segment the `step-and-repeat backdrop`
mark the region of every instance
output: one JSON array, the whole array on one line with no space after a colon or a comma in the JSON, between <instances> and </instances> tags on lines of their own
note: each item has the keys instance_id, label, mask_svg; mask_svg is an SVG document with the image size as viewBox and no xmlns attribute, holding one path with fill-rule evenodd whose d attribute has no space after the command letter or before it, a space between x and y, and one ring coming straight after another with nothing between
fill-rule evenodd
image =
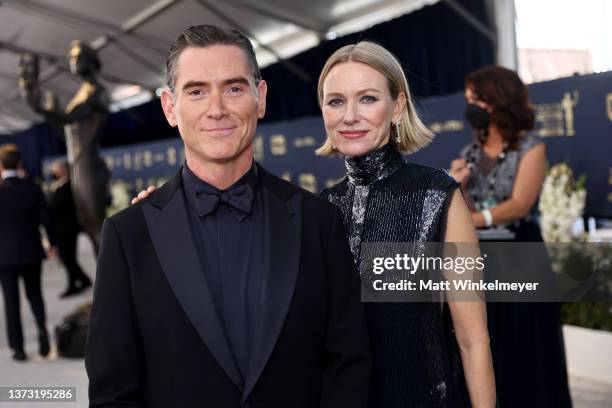
<instances>
[{"instance_id":1,"label":"step-and-repeat backdrop","mask_svg":"<svg viewBox=\"0 0 612 408\"><path fill-rule=\"evenodd\" d=\"M567 162L578 177L583 173L586 177L587 198L586 214L612 218L612 72L572 77L530 85L530 96L536 110L536 133L546 141L549 163ZM316 157L313 152L324 140L325 134L321 117L314 117L291 121L260 125L254 141L255 158L270 171L315 193L335 183L344 176L344 166L341 158ZM103 155L112 174L114 190L122 189L131 194L153 184L159 184L173 175L184 161L183 145L179 137L165 141L103 150ZM432 144L406 159L419 163L446 169L459 151L473 136L463 116L465 102L462 93L418 101L422 118L437 135ZM44 165L46 175L51 163L55 158L47 158Z\"/></svg>"}]
</instances>

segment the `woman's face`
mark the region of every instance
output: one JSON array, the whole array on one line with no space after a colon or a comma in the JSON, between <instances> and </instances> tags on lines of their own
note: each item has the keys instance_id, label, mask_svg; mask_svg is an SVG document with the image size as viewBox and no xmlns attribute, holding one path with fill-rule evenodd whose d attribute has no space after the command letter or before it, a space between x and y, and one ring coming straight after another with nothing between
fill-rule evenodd
<instances>
[{"instance_id":1,"label":"woman's face","mask_svg":"<svg viewBox=\"0 0 612 408\"><path fill-rule=\"evenodd\" d=\"M366 64L358 62L344 62L336 65L330 70L323 84L323 96L322 107L323 117L327 134L338 151L347 156L361 156L386 144L389 140L391 121L395 122L401 118L401 113L406 100L402 93L396 101L392 99L386 79L381 73Z\"/></svg>"}]
</instances>

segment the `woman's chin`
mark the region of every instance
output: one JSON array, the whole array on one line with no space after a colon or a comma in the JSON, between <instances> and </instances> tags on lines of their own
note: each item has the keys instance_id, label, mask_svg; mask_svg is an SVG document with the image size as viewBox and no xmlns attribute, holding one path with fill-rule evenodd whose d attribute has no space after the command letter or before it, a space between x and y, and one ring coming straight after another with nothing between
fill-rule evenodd
<instances>
[{"instance_id":1,"label":"woman's chin","mask_svg":"<svg viewBox=\"0 0 612 408\"><path fill-rule=\"evenodd\" d=\"M343 155L348 156L361 156L366 154L375 149L370 143L357 142L355 141L350 143L345 143L337 148Z\"/></svg>"}]
</instances>

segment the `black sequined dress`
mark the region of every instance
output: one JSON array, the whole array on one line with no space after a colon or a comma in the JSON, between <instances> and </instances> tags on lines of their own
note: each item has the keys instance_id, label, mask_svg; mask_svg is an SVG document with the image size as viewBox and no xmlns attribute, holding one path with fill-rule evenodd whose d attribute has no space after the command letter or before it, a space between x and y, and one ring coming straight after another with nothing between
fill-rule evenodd
<instances>
[{"instance_id":1,"label":"black sequined dress","mask_svg":"<svg viewBox=\"0 0 612 408\"><path fill-rule=\"evenodd\" d=\"M460 407L469 406L461 362L453 331L448 307L439 303L365 303L372 347L373 365L369 407L383 408L408 407ZM341 209L352 252L359 267L360 247L362 242L438 242L443 240L446 213L452 194L458 185L445 171L405 162L393 144L390 143L362 157L346 157L347 177L333 187L322 192L323 196Z\"/></svg>"}]
</instances>

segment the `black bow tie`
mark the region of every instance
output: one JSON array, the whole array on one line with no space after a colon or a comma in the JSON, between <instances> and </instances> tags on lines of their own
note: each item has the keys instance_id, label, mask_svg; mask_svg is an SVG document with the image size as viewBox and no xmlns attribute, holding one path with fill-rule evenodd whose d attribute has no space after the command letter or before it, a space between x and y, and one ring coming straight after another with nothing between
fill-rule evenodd
<instances>
[{"instance_id":1,"label":"black bow tie","mask_svg":"<svg viewBox=\"0 0 612 408\"><path fill-rule=\"evenodd\" d=\"M199 188L196 192L196 205L198 209L198 214L201 218L215 211L221 203L227 204L235 215L241 222L252 210L254 195L252 187L248 183L240 186L226 190L221 190L204 187Z\"/></svg>"}]
</instances>

